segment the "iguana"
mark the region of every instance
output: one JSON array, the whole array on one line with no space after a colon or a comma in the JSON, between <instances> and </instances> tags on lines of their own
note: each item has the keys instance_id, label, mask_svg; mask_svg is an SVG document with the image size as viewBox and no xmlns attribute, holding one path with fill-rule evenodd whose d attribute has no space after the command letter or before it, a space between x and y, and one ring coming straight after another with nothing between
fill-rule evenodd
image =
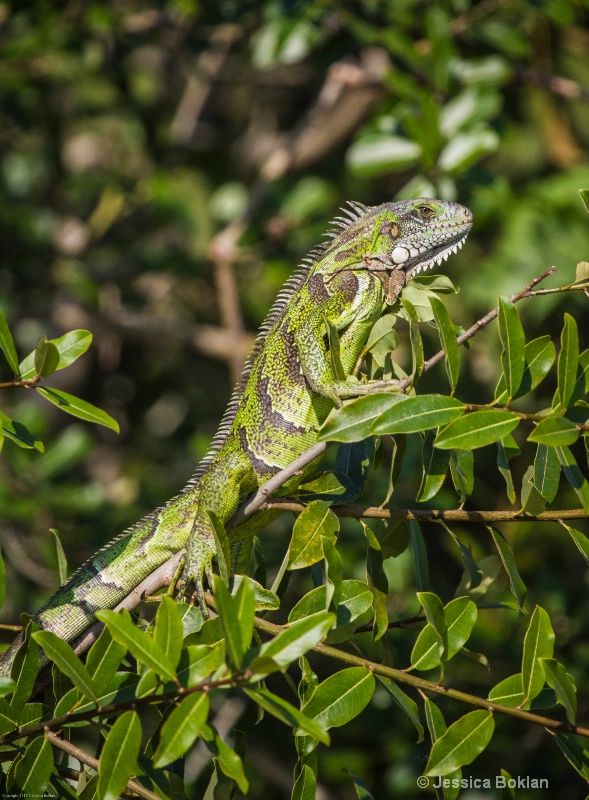
<instances>
[{"instance_id":1,"label":"iguana","mask_svg":"<svg viewBox=\"0 0 589 800\"><path fill-rule=\"evenodd\" d=\"M205 577L210 586L216 550L210 512L224 525L234 514L239 504L254 490L316 443L317 431L331 411L345 399L382 391L396 391L395 380L345 380L334 374L329 351L329 329L339 332L341 364L346 376L351 375L372 327L412 277L448 257L462 245L472 225L472 212L456 203L421 198L369 207L352 201L334 221L325 241L314 249L284 286L264 322L210 448L184 490L109 543L75 572L33 618L37 625L71 641L93 623L96 610L115 607L146 576L185 546L187 551L176 590L181 596L192 583L202 608ZM260 510L229 532L232 571L246 570L254 534L278 513ZM22 633L5 653L0 664L0 674L7 675L22 639ZM290 494L317 464L313 463L281 487L279 495Z\"/></svg>"}]
</instances>

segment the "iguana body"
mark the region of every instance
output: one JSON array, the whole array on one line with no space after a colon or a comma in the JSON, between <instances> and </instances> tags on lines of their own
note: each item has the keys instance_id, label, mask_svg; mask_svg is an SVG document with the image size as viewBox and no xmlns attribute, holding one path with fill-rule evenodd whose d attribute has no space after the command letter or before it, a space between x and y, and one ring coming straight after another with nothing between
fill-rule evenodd
<instances>
[{"instance_id":1,"label":"iguana body","mask_svg":"<svg viewBox=\"0 0 589 800\"><path fill-rule=\"evenodd\" d=\"M328 243L319 246L286 284L265 321L211 447L184 491L107 545L76 572L35 615L35 623L71 641L93 622L95 610L114 607L142 580L175 553L186 546L187 554L178 590L182 593L190 582L195 582L198 598L202 598L204 576L210 576L216 551L208 509L224 524L230 520L242 500L315 443L317 431L333 407L346 398L395 389L394 381L357 382L338 379L334 374L327 343L327 327L337 330L340 338L340 357L345 375L350 376L374 323L414 274L441 261L462 244L472 224L471 212L458 204L422 199L367 208L355 203L336 222ZM239 571L247 567L253 534L268 522L268 512L258 512L229 532L232 569ZM0 662L0 674L7 674L20 643L18 638ZM282 487L279 494L288 494L314 469L313 464Z\"/></svg>"}]
</instances>

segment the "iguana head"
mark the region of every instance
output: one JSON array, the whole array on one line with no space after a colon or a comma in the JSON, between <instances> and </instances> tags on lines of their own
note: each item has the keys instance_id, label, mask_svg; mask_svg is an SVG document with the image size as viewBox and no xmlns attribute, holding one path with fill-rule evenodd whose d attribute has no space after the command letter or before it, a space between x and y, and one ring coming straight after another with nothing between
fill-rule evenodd
<instances>
[{"instance_id":1,"label":"iguana head","mask_svg":"<svg viewBox=\"0 0 589 800\"><path fill-rule=\"evenodd\" d=\"M462 246L472 226L473 218L469 209L456 203L425 198L389 203L374 207L367 207L357 203L350 203L350 210L344 209L349 218L339 217L334 221L335 228L331 232L333 239L322 254L324 260L328 255L331 265L329 271L333 274L346 270L368 270L378 275L382 282L387 302L391 303L405 284L419 272L440 263Z\"/></svg>"}]
</instances>

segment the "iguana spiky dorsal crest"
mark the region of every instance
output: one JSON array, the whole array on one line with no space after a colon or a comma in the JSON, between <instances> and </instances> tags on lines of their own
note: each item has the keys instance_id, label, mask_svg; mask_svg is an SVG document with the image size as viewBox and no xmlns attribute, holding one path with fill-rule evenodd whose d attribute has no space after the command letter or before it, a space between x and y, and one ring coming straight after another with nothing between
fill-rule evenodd
<instances>
[{"instance_id":1,"label":"iguana spiky dorsal crest","mask_svg":"<svg viewBox=\"0 0 589 800\"><path fill-rule=\"evenodd\" d=\"M199 463L184 491L188 491L195 486L209 467L225 441L234 419L246 384L249 377L252 365L264 346L268 333L283 314L289 300L307 279L310 269L323 254L328 245L344 230L363 217L370 208L356 201L348 201L346 207L340 209L347 217L340 216L331 221L331 226L326 235L327 241L319 244L313 248L287 280L279 292L273 305L259 329L251 352L246 360L240 377L235 387L221 421L206 453Z\"/></svg>"}]
</instances>

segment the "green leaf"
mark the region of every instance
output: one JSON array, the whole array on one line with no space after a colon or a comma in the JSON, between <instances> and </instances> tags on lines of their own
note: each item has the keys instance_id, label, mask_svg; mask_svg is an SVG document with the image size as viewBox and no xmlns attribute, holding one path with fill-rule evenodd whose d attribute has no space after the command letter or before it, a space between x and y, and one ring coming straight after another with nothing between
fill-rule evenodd
<instances>
[{"instance_id":1,"label":"green leaf","mask_svg":"<svg viewBox=\"0 0 589 800\"><path fill-rule=\"evenodd\" d=\"M516 673L504 679L494 686L489 693L489 699L497 703L511 707L518 707L526 705L526 699L523 690L522 673Z\"/></svg>"},{"instance_id":2,"label":"green leaf","mask_svg":"<svg viewBox=\"0 0 589 800\"><path fill-rule=\"evenodd\" d=\"M422 532L418 523L414 521L410 521L409 525L416 581L416 585L420 591L427 591L429 588L429 571L426 548Z\"/></svg>"},{"instance_id":3,"label":"green leaf","mask_svg":"<svg viewBox=\"0 0 589 800\"><path fill-rule=\"evenodd\" d=\"M83 330L75 330L67 333L58 338L47 341L56 348L58 353L58 362L55 368L57 370L61 369L70 365L81 355L88 349L92 341L92 335L89 331ZM36 351L32 351L20 364L18 368L19 378L22 380L28 380L37 374L37 370L35 364L35 357Z\"/></svg>"},{"instance_id":4,"label":"green leaf","mask_svg":"<svg viewBox=\"0 0 589 800\"><path fill-rule=\"evenodd\" d=\"M46 789L53 769L53 753L51 743L41 735L32 740L26 749L22 758L15 767L14 776L15 781L23 797L35 797L42 796Z\"/></svg>"},{"instance_id":5,"label":"green leaf","mask_svg":"<svg viewBox=\"0 0 589 800\"><path fill-rule=\"evenodd\" d=\"M138 715L133 711L126 711L118 718L106 738L99 761L98 770L99 777L97 794L103 800L116 800L130 779L137 771L137 758L141 742L141 726Z\"/></svg>"},{"instance_id":6,"label":"green leaf","mask_svg":"<svg viewBox=\"0 0 589 800\"><path fill-rule=\"evenodd\" d=\"M407 138L381 133L377 133L369 135L364 135L359 139L348 149L346 157L347 166L352 174L358 177L372 177L406 169L417 164L421 154L421 147L415 142Z\"/></svg>"},{"instance_id":7,"label":"green leaf","mask_svg":"<svg viewBox=\"0 0 589 800\"><path fill-rule=\"evenodd\" d=\"M373 425L383 413L396 404L407 400L407 396L391 393L376 393L354 399L348 403L334 414L330 415L319 431L318 440L327 441L353 442L362 440L371 435Z\"/></svg>"},{"instance_id":8,"label":"green leaf","mask_svg":"<svg viewBox=\"0 0 589 800\"><path fill-rule=\"evenodd\" d=\"M372 593L372 605L374 613L373 638L376 641L384 635L388 628L387 598L388 594L388 580L383 567L383 557L380 544L372 529L361 520L362 528L366 539L367 547L366 567L367 583Z\"/></svg>"},{"instance_id":9,"label":"green leaf","mask_svg":"<svg viewBox=\"0 0 589 800\"><path fill-rule=\"evenodd\" d=\"M569 533L579 551L582 555L587 565L589 566L589 538L579 531L570 527L561 519L560 523Z\"/></svg>"},{"instance_id":10,"label":"green leaf","mask_svg":"<svg viewBox=\"0 0 589 800\"><path fill-rule=\"evenodd\" d=\"M567 480L577 494L583 505L585 512L589 513L589 483L579 468L575 459L569 448L565 446L557 446L555 449L564 474Z\"/></svg>"},{"instance_id":11,"label":"green leaf","mask_svg":"<svg viewBox=\"0 0 589 800\"><path fill-rule=\"evenodd\" d=\"M187 752L197 739L208 716L210 703L207 693L196 692L185 697L167 718L161 730L157 749L153 757L153 764L155 768L162 768L175 761Z\"/></svg>"},{"instance_id":12,"label":"green leaf","mask_svg":"<svg viewBox=\"0 0 589 800\"><path fill-rule=\"evenodd\" d=\"M470 550L456 535L446 524L443 520L437 521L451 537L459 549L464 566L469 576L469 589L476 589L480 584L482 577L482 572L478 564L474 559Z\"/></svg>"},{"instance_id":13,"label":"green leaf","mask_svg":"<svg viewBox=\"0 0 589 800\"><path fill-rule=\"evenodd\" d=\"M560 465L557 453L554 448L548 447L543 444L539 444L537 450L534 462L534 466L533 481L535 486L548 503L551 503L554 499L558 490L560 479Z\"/></svg>"},{"instance_id":14,"label":"green leaf","mask_svg":"<svg viewBox=\"0 0 589 800\"><path fill-rule=\"evenodd\" d=\"M223 523L213 510L206 508L204 510L209 519L211 526L211 531L215 544L217 561L219 574L226 586L230 585L231 563L230 546L228 534Z\"/></svg>"},{"instance_id":15,"label":"green leaf","mask_svg":"<svg viewBox=\"0 0 589 800\"><path fill-rule=\"evenodd\" d=\"M448 603L444 608L444 617L447 630L447 645L446 660L453 658L462 648L468 639L476 622L477 616L476 606L468 597L458 597ZM441 662L439 646L439 640L433 627L429 623L420 632L412 651L411 660L412 667L421 671L425 671L436 668Z\"/></svg>"},{"instance_id":16,"label":"green leaf","mask_svg":"<svg viewBox=\"0 0 589 800\"><path fill-rule=\"evenodd\" d=\"M18 357L16 351L12 334L8 325L6 317L2 309L0 307L0 349L4 354L7 361L12 371L16 375L18 372Z\"/></svg>"},{"instance_id":17,"label":"green leaf","mask_svg":"<svg viewBox=\"0 0 589 800\"><path fill-rule=\"evenodd\" d=\"M335 627L328 632L328 642L346 641L357 626L364 623L372 616L371 612L373 597L372 593L365 582L357 580L342 580L340 602L337 607ZM312 590L299 600L289 614L289 623L293 622L323 611L326 607L326 588L324 584Z\"/></svg>"},{"instance_id":18,"label":"green leaf","mask_svg":"<svg viewBox=\"0 0 589 800\"><path fill-rule=\"evenodd\" d=\"M291 800L315 800L316 796L316 778L312 769L307 765L303 763L301 771L296 780L292 791Z\"/></svg>"},{"instance_id":19,"label":"green leaf","mask_svg":"<svg viewBox=\"0 0 589 800\"><path fill-rule=\"evenodd\" d=\"M217 760L219 766L224 774L235 781L243 794L247 795L249 786L243 767L243 763L239 755L223 741L214 727L208 723L203 726L202 733L202 737L207 747L212 753Z\"/></svg>"},{"instance_id":20,"label":"green leaf","mask_svg":"<svg viewBox=\"0 0 589 800\"><path fill-rule=\"evenodd\" d=\"M253 586L247 582L242 582L239 587L235 596L231 596L227 587L220 576L215 576L214 596L229 660L232 667L237 670L241 668L245 652L250 643L253 630L255 607L254 593Z\"/></svg>"},{"instance_id":21,"label":"green leaf","mask_svg":"<svg viewBox=\"0 0 589 800\"><path fill-rule=\"evenodd\" d=\"M375 687L374 675L367 669L363 667L352 667L335 673L319 684L308 702L304 705L302 710L304 714L310 717L325 728L338 727L346 724L360 713L371 700Z\"/></svg>"},{"instance_id":22,"label":"green leaf","mask_svg":"<svg viewBox=\"0 0 589 800\"><path fill-rule=\"evenodd\" d=\"M414 306L406 297L402 297L402 304L408 319L410 327L410 336L412 355L412 382L415 383L422 374L424 365L424 352L422 339L419 327L419 320L418 315Z\"/></svg>"},{"instance_id":23,"label":"green leaf","mask_svg":"<svg viewBox=\"0 0 589 800\"><path fill-rule=\"evenodd\" d=\"M46 337L42 336L39 341L35 350L34 360L35 368L35 374L46 377L52 374L56 369L59 362L59 354L55 345L48 341Z\"/></svg>"},{"instance_id":24,"label":"green leaf","mask_svg":"<svg viewBox=\"0 0 589 800\"><path fill-rule=\"evenodd\" d=\"M114 639L127 648L135 658L162 677L170 681L175 681L175 673L174 666L161 647L147 634L135 626L127 609L123 609L119 612L108 610L101 610L96 612L95 617L107 625Z\"/></svg>"},{"instance_id":25,"label":"green leaf","mask_svg":"<svg viewBox=\"0 0 589 800\"><path fill-rule=\"evenodd\" d=\"M354 784L354 786L358 800L375 800L368 786L364 781L350 773L346 768L345 770Z\"/></svg>"},{"instance_id":26,"label":"green leaf","mask_svg":"<svg viewBox=\"0 0 589 800\"><path fill-rule=\"evenodd\" d=\"M450 470L452 479L455 489L459 495L462 505L474 490L474 453L470 450L459 450L453 450L450 454Z\"/></svg>"},{"instance_id":27,"label":"green leaf","mask_svg":"<svg viewBox=\"0 0 589 800\"><path fill-rule=\"evenodd\" d=\"M119 433L119 428L118 422L105 412L93 405L73 395L57 389L37 386L35 390L50 402L69 414L87 421L105 426Z\"/></svg>"},{"instance_id":28,"label":"green leaf","mask_svg":"<svg viewBox=\"0 0 589 800\"><path fill-rule=\"evenodd\" d=\"M589 190L579 189L579 194L584 204L586 210L589 212Z\"/></svg>"},{"instance_id":29,"label":"green leaf","mask_svg":"<svg viewBox=\"0 0 589 800\"><path fill-rule=\"evenodd\" d=\"M490 526L487 527L492 536L502 562L509 578L511 592L516 599L519 608L521 611L527 592L527 588L519 573L513 552L509 544L501 532Z\"/></svg>"},{"instance_id":30,"label":"green leaf","mask_svg":"<svg viewBox=\"0 0 589 800\"><path fill-rule=\"evenodd\" d=\"M294 622L272 639L261 646L256 657L250 665L251 670L256 671L256 658L262 658L271 659L280 670L285 669L310 649L323 640L335 622L335 613L322 611Z\"/></svg>"},{"instance_id":31,"label":"green leaf","mask_svg":"<svg viewBox=\"0 0 589 800\"><path fill-rule=\"evenodd\" d=\"M176 603L170 596L163 596L159 604L155 619L153 635L153 639L162 649L175 669L178 664L182 648L183 636L183 627Z\"/></svg>"},{"instance_id":32,"label":"green leaf","mask_svg":"<svg viewBox=\"0 0 589 800\"><path fill-rule=\"evenodd\" d=\"M457 385L459 374L459 349L455 329L445 305L437 296L433 295L430 300L435 319L437 326L441 344L445 355L445 364L452 395Z\"/></svg>"},{"instance_id":33,"label":"green leaf","mask_svg":"<svg viewBox=\"0 0 589 800\"><path fill-rule=\"evenodd\" d=\"M298 517L293 528L293 533L288 552L288 570L294 570L311 565L323 559L322 536L334 542L339 528L339 520L324 501L317 500L311 502Z\"/></svg>"},{"instance_id":34,"label":"green leaf","mask_svg":"<svg viewBox=\"0 0 589 800\"><path fill-rule=\"evenodd\" d=\"M513 398L520 386L523 377L525 366L525 334L515 305L508 299L504 297L499 297L499 331L503 350L501 356L501 362L508 398Z\"/></svg>"},{"instance_id":35,"label":"green leaf","mask_svg":"<svg viewBox=\"0 0 589 800\"><path fill-rule=\"evenodd\" d=\"M550 337L546 335L525 344L525 353L526 365L519 389L516 393L515 398L523 396L537 387L549 372L556 356L556 349ZM505 402L508 396L503 373L497 387L495 395L498 403Z\"/></svg>"},{"instance_id":36,"label":"green leaf","mask_svg":"<svg viewBox=\"0 0 589 800\"><path fill-rule=\"evenodd\" d=\"M323 536L322 541L324 555L325 567L326 603L325 610L335 610L339 604L341 596L342 576L342 563L341 558L337 550L331 541Z\"/></svg>"},{"instance_id":37,"label":"green leaf","mask_svg":"<svg viewBox=\"0 0 589 800\"><path fill-rule=\"evenodd\" d=\"M98 698L98 691L87 669L74 652L68 643L50 631L43 630L32 633L32 638L42 647L48 657L72 682L88 699L97 702Z\"/></svg>"},{"instance_id":38,"label":"green leaf","mask_svg":"<svg viewBox=\"0 0 589 800\"><path fill-rule=\"evenodd\" d=\"M91 647L86 660L86 668L98 693L102 694L109 689L118 668L127 651L125 646L114 640L108 628L104 627L98 638Z\"/></svg>"},{"instance_id":39,"label":"green leaf","mask_svg":"<svg viewBox=\"0 0 589 800\"><path fill-rule=\"evenodd\" d=\"M550 687L554 689L558 701L565 709L567 720L574 725L576 720L577 708L576 686L573 679L566 671L565 667L557 660L553 658L540 658L539 660L545 675L546 681Z\"/></svg>"},{"instance_id":40,"label":"green leaf","mask_svg":"<svg viewBox=\"0 0 589 800\"><path fill-rule=\"evenodd\" d=\"M232 579L233 592L236 594L238 589L242 582L247 582L251 585L254 595L254 599L255 611L260 611L277 610L280 606L280 600L277 595L265 588L252 578L248 576L235 574ZM244 643L244 647L248 647L250 642ZM187 607L195 610L192 605ZM202 617L200 623L202 626Z\"/></svg>"},{"instance_id":41,"label":"green leaf","mask_svg":"<svg viewBox=\"0 0 589 800\"><path fill-rule=\"evenodd\" d=\"M516 428L519 423L520 419L517 415L511 412L492 409L470 413L455 420L438 433L433 446L445 449L464 449L469 450L485 446L504 438Z\"/></svg>"},{"instance_id":42,"label":"green leaf","mask_svg":"<svg viewBox=\"0 0 589 800\"><path fill-rule=\"evenodd\" d=\"M564 316L565 321L561 337L561 349L558 360L557 371L558 379L557 396L561 411L566 410L572 397L576 382L579 356L579 342L577 325L575 319L566 312Z\"/></svg>"},{"instance_id":43,"label":"green leaf","mask_svg":"<svg viewBox=\"0 0 589 800\"><path fill-rule=\"evenodd\" d=\"M531 700L539 694L545 683L544 671L539 659L551 659L553 655L555 637L549 615L543 608L537 605L532 614L524 640L522 663L522 675L523 691L527 700Z\"/></svg>"},{"instance_id":44,"label":"green leaf","mask_svg":"<svg viewBox=\"0 0 589 800\"><path fill-rule=\"evenodd\" d=\"M330 740L324 721L313 719L313 714L308 714L304 708L301 712L285 700L264 689L244 689L245 694L255 701L260 707L286 724L296 728L300 728L305 733L329 746Z\"/></svg>"},{"instance_id":45,"label":"green leaf","mask_svg":"<svg viewBox=\"0 0 589 800\"><path fill-rule=\"evenodd\" d=\"M443 484L447 474L450 460L450 451L439 449L433 446L434 434L430 432L425 437L422 452L422 460L423 470L421 484L416 499L419 502L424 502L433 498L440 490Z\"/></svg>"},{"instance_id":46,"label":"green leaf","mask_svg":"<svg viewBox=\"0 0 589 800\"><path fill-rule=\"evenodd\" d=\"M582 746L581 742L585 743L586 739L580 739L571 735L562 733L557 733L555 738L558 746L567 759L578 773L583 777L586 782L589 781L589 751Z\"/></svg>"},{"instance_id":47,"label":"green leaf","mask_svg":"<svg viewBox=\"0 0 589 800\"><path fill-rule=\"evenodd\" d=\"M25 638L15 657L11 670L11 678L17 683L10 701L11 717L14 713L17 718L20 714L34 687L40 666L39 647L36 641L31 638L31 634L37 628L31 621L25 630Z\"/></svg>"},{"instance_id":48,"label":"green leaf","mask_svg":"<svg viewBox=\"0 0 589 800\"><path fill-rule=\"evenodd\" d=\"M407 695L396 682L389 678L382 676L378 676L379 681L382 683L391 695L396 704L409 718L417 730L418 736L417 743L423 742L424 737L424 730L419 717L419 710L416 702Z\"/></svg>"},{"instance_id":49,"label":"green leaf","mask_svg":"<svg viewBox=\"0 0 589 800\"><path fill-rule=\"evenodd\" d=\"M435 594L431 592L423 592L417 591L417 597L423 609L428 622L431 626L434 632L438 645L438 653L443 660L447 652L448 644L448 637L446 620L444 614L444 607L439 597Z\"/></svg>"},{"instance_id":50,"label":"green leaf","mask_svg":"<svg viewBox=\"0 0 589 800\"><path fill-rule=\"evenodd\" d=\"M507 496L511 503L515 503L516 498L514 485L509 463L510 459L521 452L510 433L507 437L497 442L498 451L497 462L497 466L504 479L506 484Z\"/></svg>"},{"instance_id":51,"label":"green leaf","mask_svg":"<svg viewBox=\"0 0 589 800\"><path fill-rule=\"evenodd\" d=\"M463 766L470 764L484 750L491 739L494 731L494 720L492 715L482 710L476 710L465 715L450 726L446 731L433 745L424 774L431 777L446 775Z\"/></svg>"},{"instance_id":52,"label":"green leaf","mask_svg":"<svg viewBox=\"0 0 589 800\"><path fill-rule=\"evenodd\" d=\"M440 154L438 161L438 168L444 172L452 174L462 172L485 156L493 152L498 148L500 140L496 132L485 126L473 126L469 131L457 134L449 141Z\"/></svg>"},{"instance_id":53,"label":"green leaf","mask_svg":"<svg viewBox=\"0 0 589 800\"><path fill-rule=\"evenodd\" d=\"M553 447L558 446L566 446L574 443L579 437L579 431L575 425L571 421L564 417L559 417L551 416L540 421L528 436L528 441L536 442L542 444Z\"/></svg>"},{"instance_id":54,"label":"green leaf","mask_svg":"<svg viewBox=\"0 0 589 800\"><path fill-rule=\"evenodd\" d=\"M2 426L4 437L9 439L19 446L25 449L35 449L42 453L44 449L43 443L34 437L23 424L12 420L0 410L0 423Z\"/></svg>"},{"instance_id":55,"label":"green leaf","mask_svg":"<svg viewBox=\"0 0 589 800\"><path fill-rule=\"evenodd\" d=\"M54 535L56 552L58 567L59 581L61 585L67 581L67 561L65 553L59 537L59 533L56 529L50 528L50 532ZM0 606L3 604L0 600Z\"/></svg>"},{"instance_id":56,"label":"green leaf","mask_svg":"<svg viewBox=\"0 0 589 800\"><path fill-rule=\"evenodd\" d=\"M371 433L376 435L420 432L445 425L461 416L464 411L464 405L454 398L436 394L427 394L408 398L405 402L399 403L384 412L378 421L373 425Z\"/></svg>"}]
</instances>

